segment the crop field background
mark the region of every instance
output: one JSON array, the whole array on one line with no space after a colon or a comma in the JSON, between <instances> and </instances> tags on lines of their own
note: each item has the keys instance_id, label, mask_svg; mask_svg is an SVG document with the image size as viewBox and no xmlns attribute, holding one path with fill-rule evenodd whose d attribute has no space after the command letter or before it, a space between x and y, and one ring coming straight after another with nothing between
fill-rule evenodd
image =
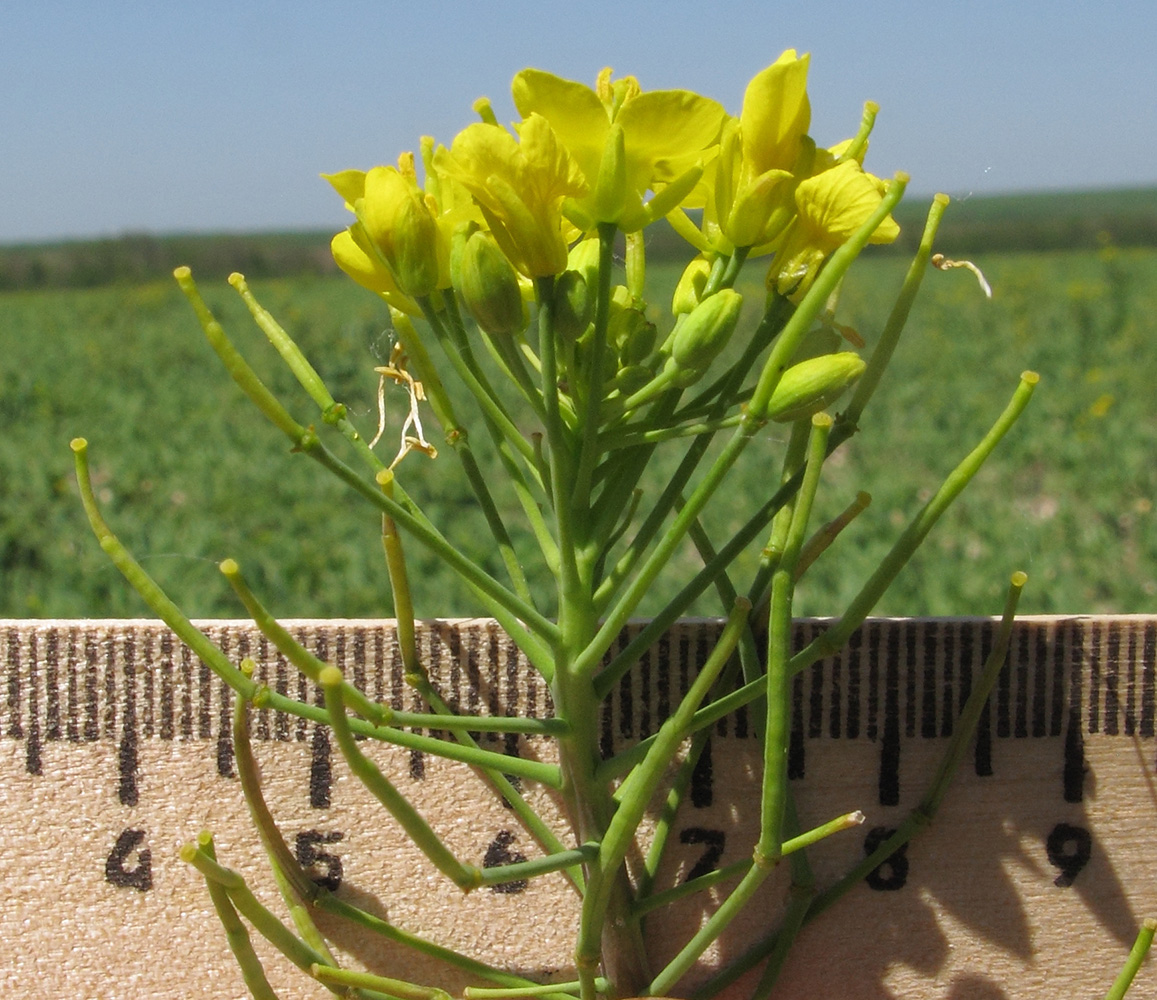
<instances>
[{"instance_id":1,"label":"crop field background","mask_svg":"<svg viewBox=\"0 0 1157 1000\"><path fill-rule=\"evenodd\" d=\"M989 225L988 250L965 247L994 287L989 303L966 271L930 272L890 371L854 437L828 462L817 519L833 515L863 488L873 503L807 576L795 606L800 615L838 615L904 525L1002 410L1024 368L1040 371L1042 381L1026 414L886 596L876 613L896 615L996 614L1011 571L1023 568L1031 577L1020 608L1026 613L1154 612L1157 597L1157 249L1135 245L1141 211L1119 232L1077 212L1066 231L1069 248L1027 249L1033 233L1058 230L1054 212L977 211L957 232L958 245L972 244ZM244 614L215 566L234 556L272 611L283 617L387 616L392 612L377 515L267 426L223 372L171 278L173 242L150 244L149 265L113 267L115 281L66 279L83 249L0 249L0 394L0 617L121 617L149 613L98 548L86 524L72 477L70 437L88 437L98 492L110 523L149 571L192 616L238 617ZM375 366L389 355L388 316L375 297L325 269L315 243L297 236L280 258L266 236L226 269L249 270L255 293L296 338L368 437L377 423ZM397 471L403 485L460 548L500 575L501 569L448 446L435 461L411 454ZM193 240L182 245L225 327L302 423L318 420L316 411L257 330L216 266L239 244ZM852 270L837 316L873 346L909 261L894 251L867 256ZM708 528L719 544L774 487L786 429L773 424L746 454ZM470 595L411 542L408 547L418 611L424 617L478 613ZM396 389L386 396L393 429L377 447L388 458L407 402ZM652 607L699 567L690 548L652 601ZM653 260L654 301L666 300L679 267ZM763 295L757 261L742 285L752 318ZM650 488L655 491L678 457L678 443L663 447ZM709 593L693 611L717 615L720 607ZM956 253L946 222L944 252Z\"/></svg>"}]
</instances>

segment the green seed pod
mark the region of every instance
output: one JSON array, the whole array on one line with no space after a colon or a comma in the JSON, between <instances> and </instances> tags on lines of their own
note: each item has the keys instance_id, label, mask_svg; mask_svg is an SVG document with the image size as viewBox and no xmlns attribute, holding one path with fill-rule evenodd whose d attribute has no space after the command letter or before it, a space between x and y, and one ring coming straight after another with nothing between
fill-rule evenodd
<instances>
[{"instance_id":1,"label":"green seed pod","mask_svg":"<svg viewBox=\"0 0 1157 1000\"><path fill-rule=\"evenodd\" d=\"M481 328L491 335L508 335L521 330L525 322L525 315L516 272L491 236L480 231L470 236L463 251L460 264L458 289L470 313Z\"/></svg>"},{"instance_id":2,"label":"green seed pod","mask_svg":"<svg viewBox=\"0 0 1157 1000\"><path fill-rule=\"evenodd\" d=\"M866 368L865 361L853 352L840 352L806 360L787 369L773 393L765 416L778 422L790 422L809 417L830 405L852 384L857 380Z\"/></svg>"},{"instance_id":3,"label":"green seed pod","mask_svg":"<svg viewBox=\"0 0 1157 1000\"><path fill-rule=\"evenodd\" d=\"M727 344L736 327L742 304L742 296L731 289L723 289L698 304L686 317L671 339L671 358L679 368L701 375Z\"/></svg>"}]
</instances>

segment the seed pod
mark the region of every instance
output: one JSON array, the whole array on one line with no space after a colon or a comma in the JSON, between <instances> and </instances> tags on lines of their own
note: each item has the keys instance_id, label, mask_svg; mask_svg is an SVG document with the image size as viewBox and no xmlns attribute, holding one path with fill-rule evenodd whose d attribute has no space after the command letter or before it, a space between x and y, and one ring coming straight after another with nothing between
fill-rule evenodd
<instances>
[{"instance_id":1,"label":"seed pod","mask_svg":"<svg viewBox=\"0 0 1157 1000\"><path fill-rule=\"evenodd\" d=\"M474 233L467 241L461 260L458 289L470 313L482 329L491 335L509 335L523 328L525 315L516 272L491 236L480 231Z\"/></svg>"},{"instance_id":2,"label":"seed pod","mask_svg":"<svg viewBox=\"0 0 1157 1000\"><path fill-rule=\"evenodd\" d=\"M675 364L681 369L701 375L727 344L736 327L742 303L742 296L731 289L723 289L701 302L687 315L682 324L674 334L671 343L671 357Z\"/></svg>"},{"instance_id":3,"label":"seed pod","mask_svg":"<svg viewBox=\"0 0 1157 1000\"><path fill-rule=\"evenodd\" d=\"M865 371L866 363L854 352L840 352L806 360L787 369L773 393L765 416L779 422L791 422L811 416L834 402Z\"/></svg>"}]
</instances>

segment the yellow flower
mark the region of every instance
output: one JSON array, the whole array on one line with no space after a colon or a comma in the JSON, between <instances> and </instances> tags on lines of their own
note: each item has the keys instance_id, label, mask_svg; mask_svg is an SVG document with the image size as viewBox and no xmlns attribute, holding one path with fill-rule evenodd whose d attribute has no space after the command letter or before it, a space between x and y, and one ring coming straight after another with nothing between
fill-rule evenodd
<instances>
[{"instance_id":1,"label":"yellow flower","mask_svg":"<svg viewBox=\"0 0 1157 1000\"><path fill-rule=\"evenodd\" d=\"M596 89L535 69L525 69L515 76L512 87L515 106L525 118L541 114L577 163L587 185L587 194L567 208L586 229L599 222L615 222L623 231L634 232L671 211L688 197L712 157L726 113L718 103L686 90L642 91L634 76L612 81L609 67L599 74ZM656 193L648 203L643 200L647 191Z\"/></svg>"},{"instance_id":2,"label":"yellow flower","mask_svg":"<svg viewBox=\"0 0 1157 1000\"><path fill-rule=\"evenodd\" d=\"M716 168L714 213L721 231L734 247L751 247L769 243L791 218L783 212L773 215L775 208L790 208L790 187L783 184L791 177L805 148L805 138L810 122L810 104L805 90L809 55L797 56L795 50L787 50L772 64L754 77L746 89L740 116L726 127Z\"/></svg>"},{"instance_id":3,"label":"yellow flower","mask_svg":"<svg viewBox=\"0 0 1157 1000\"><path fill-rule=\"evenodd\" d=\"M360 229L369 242L359 248L369 256L379 255L400 290L415 298L428 295L439 287L442 269L439 262L448 256L437 221L437 205L419 188L414 170L412 154L404 154L399 159L399 167L376 167L367 172L348 170L326 177L358 217ZM350 246L342 241L341 248L349 260Z\"/></svg>"},{"instance_id":4,"label":"yellow flower","mask_svg":"<svg viewBox=\"0 0 1157 1000\"><path fill-rule=\"evenodd\" d=\"M434 166L440 175L462 185L472 195L499 246L518 269L531 278L560 274L567 266L567 234L564 230L561 207L564 197L586 195L588 187L575 160L559 142L546 118L532 113L522 124L518 140L500 126L484 122L469 125L455 138L450 149L440 148L434 155Z\"/></svg>"},{"instance_id":5,"label":"yellow flower","mask_svg":"<svg viewBox=\"0 0 1157 1000\"><path fill-rule=\"evenodd\" d=\"M806 135L810 122L810 105L805 88L809 57L788 49L771 65L755 76L746 88L740 117L726 117L721 131L718 155L706 170L695 196L705 211L698 227L684 213L676 212L669 219L679 233L702 252L730 254L736 247L757 247L762 254L772 249L768 244L781 234L794 213L791 178L809 173L808 157L814 145Z\"/></svg>"},{"instance_id":6,"label":"yellow flower","mask_svg":"<svg viewBox=\"0 0 1157 1000\"><path fill-rule=\"evenodd\" d=\"M794 229L777 255L778 265L771 276L780 294L800 294L807 286L825 257L844 243L864 224L880 205L886 186L882 180L864 171L854 158L838 163L799 183L795 193L797 216ZM899 228L892 216L887 216L869 239L870 244L891 243L899 234Z\"/></svg>"}]
</instances>

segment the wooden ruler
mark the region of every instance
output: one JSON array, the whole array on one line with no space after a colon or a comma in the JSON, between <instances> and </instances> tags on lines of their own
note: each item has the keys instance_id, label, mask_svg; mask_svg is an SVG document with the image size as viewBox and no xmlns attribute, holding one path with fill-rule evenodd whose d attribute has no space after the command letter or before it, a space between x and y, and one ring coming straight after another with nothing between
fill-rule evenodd
<instances>
[{"instance_id":1,"label":"wooden ruler","mask_svg":"<svg viewBox=\"0 0 1157 1000\"><path fill-rule=\"evenodd\" d=\"M1157 915L1157 617L1021 619L968 759L933 826L803 932L782 979L782 997L995 999L1103 996L1144 917ZM0 909L0 983L8 997L231 998L246 995L199 875L176 857L181 845L210 828L222 862L240 871L272 909L281 912L234 776L229 690L163 626L147 621L0 621L0 829L4 843L5 903ZM983 619L870 620L840 655L818 663L794 679L789 768L805 827L859 807L868 816L864 826L830 838L812 852L820 886L835 879L900 822L920 799L992 641L994 623ZM345 769L324 727L260 710L251 723L270 805L288 842L316 877L393 924L518 971L568 974L577 905L562 875L461 895L437 875ZM758 750L743 711L717 723L659 882L665 886L749 856L758 827ZM462 858L493 865L533 853L528 838L467 768L401 747L381 746L374 756ZM546 688L492 622L428 622L419 643L433 680L449 703L476 713L543 715L552 710ZM654 732L709 651L718 623L698 621L674 627L617 687L601 720L605 749ZM292 634L377 699L421 711L407 687L389 622L288 622ZM246 622L201 623L231 659L253 656L266 683L297 698L318 699L318 693ZM423 981L446 974L398 947L325 924L352 965ZM691 898L646 922L655 962L660 964L721 897L715 893ZM776 922L787 883L773 878L747 918L707 958L718 964L741 952ZM284 998L328 995L260 945L272 983ZM501 735L483 744L526 759L550 753L541 740ZM547 816L558 816L550 795L525 783L527 797ZM1147 967L1136 984L1137 997L1157 996L1157 971ZM806 620L795 625L800 644L818 634L824 623Z\"/></svg>"}]
</instances>

